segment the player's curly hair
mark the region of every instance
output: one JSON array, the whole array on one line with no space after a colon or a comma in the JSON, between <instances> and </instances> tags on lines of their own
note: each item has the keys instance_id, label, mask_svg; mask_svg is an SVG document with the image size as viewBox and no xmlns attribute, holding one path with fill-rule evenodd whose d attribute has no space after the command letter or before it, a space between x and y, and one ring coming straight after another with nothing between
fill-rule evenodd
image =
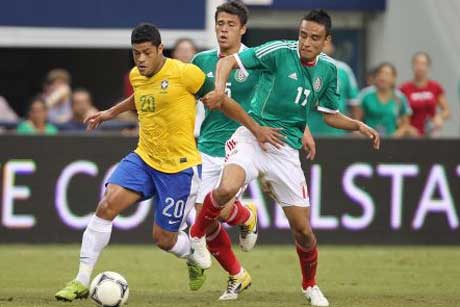
<instances>
[{"instance_id":1,"label":"player's curly hair","mask_svg":"<svg viewBox=\"0 0 460 307\"><path fill-rule=\"evenodd\" d=\"M148 23L141 23L135 27L132 32L131 37L131 44L137 44L147 42L151 42L154 46L158 47L161 43L161 37L158 28L152 24Z\"/></svg>"},{"instance_id":2,"label":"player's curly hair","mask_svg":"<svg viewBox=\"0 0 460 307\"><path fill-rule=\"evenodd\" d=\"M315 22L324 26L326 31L326 35L330 35L331 33L332 23L330 15L324 10L322 9L318 9L320 10L312 10L307 13L302 19L303 20Z\"/></svg>"},{"instance_id":3,"label":"player's curly hair","mask_svg":"<svg viewBox=\"0 0 460 307\"><path fill-rule=\"evenodd\" d=\"M236 15L238 16L242 26L246 25L248 20L249 12L249 11L246 5L241 1L237 0L233 0L225 3L221 5L216 8L215 17L215 21L217 21L218 14L222 12L224 12L232 15Z\"/></svg>"}]
</instances>

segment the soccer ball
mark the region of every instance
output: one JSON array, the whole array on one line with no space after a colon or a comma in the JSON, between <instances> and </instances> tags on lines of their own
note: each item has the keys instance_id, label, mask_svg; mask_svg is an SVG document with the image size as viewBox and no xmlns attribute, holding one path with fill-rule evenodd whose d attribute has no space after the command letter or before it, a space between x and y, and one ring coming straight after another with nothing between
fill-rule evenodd
<instances>
[{"instance_id":1,"label":"soccer ball","mask_svg":"<svg viewBox=\"0 0 460 307\"><path fill-rule=\"evenodd\" d=\"M107 271L99 274L95 277L91 283L90 288L90 296L93 301L99 306L104 307L116 307L121 306L126 303L129 295L129 291L128 284L124 277L119 274L114 272Z\"/></svg>"}]
</instances>

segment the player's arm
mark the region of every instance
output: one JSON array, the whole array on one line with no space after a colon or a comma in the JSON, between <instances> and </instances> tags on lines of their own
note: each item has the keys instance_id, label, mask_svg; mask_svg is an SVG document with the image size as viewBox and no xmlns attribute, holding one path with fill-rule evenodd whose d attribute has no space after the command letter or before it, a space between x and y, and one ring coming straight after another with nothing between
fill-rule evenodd
<instances>
[{"instance_id":1,"label":"player's arm","mask_svg":"<svg viewBox=\"0 0 460 307\"><path fill-rule=\"evenodd\" d=\"M357 131L373 140L373 147L378 150L380 146L380 137L378 133L372 128L360 121L352 119L346 116L339 112L333 113L323 113L323 119L328 125L332 127L349 131Z\"/></svg>"},{"instance_id":2,"label":"player's arm","mask_svg":"<svg viewBox=\"0 0 460 307\"><path fill-rule=\"evenodd\" d=\"M339 91L336 66L334 64L329 72L330 77L327 83L327 89L321 98L317 110L323 113L323 119L328 125L332 127L349 131L357 131L373 140L373 146L375 149L379 149L380 143L380 138L378 133L372 128L358 120L352 119L340 113L338 109L340 96Z\"/></svg>"},{"instance_id":3,"label":"player's arm","mask_svg":"<svg viewBox=\"0 0 460 307\"><path fill-rule=\"evenodd\" d=\"M316 145L313 137L308 126L308 124L305 128L303 137L302 138L302 143L304 150L306 150L308 154L307 155L307 159L312 160L315 158L316 152Z\"/></svg>"},{"instance_id":4,"label":"player's arm","mask_svg":"<svg viewBox=\"0 0 460 307\"><path fill-rule=\"evenodd\" d=\"M238 62L234 56L227 56L227 57L220 59L217 64L216 69L214 91L213 95L210 95L207 100L206 105L211 110L216 108L220 109L223 102L224 101L226 84L232 70L233 69L238 68Z\"/></svg>"},{"instance_id":5,"label":"player's arm","mask_svg":"<svg viewBox=\"0 0 460 307\"><path fill-rule=\"evenodd\" d=\"M97 128L102 122L110 120L122 113L127 112L125 111L135 110L135 106L134 93L132 95L108 109L103 111L100 111L94 114L89 116L84 120L84 124L87 124L87 130L92 130Z\"/></svg>"},{"instance_id":6,"label":"player's arm","mask_svg":"<svg viewBox=\"0 0 460 307\"><path fill-rule=\"evenodd\" d=\"M226 116L238 122L252 132L258 141L261 147L265 150L266 148L264 144L269 143L273 145L278 148L284 145L284 141L285 137L279 132L280 128L274 128L261 126L252 119L240 105L235 101L226 95L224 95L223 100L219 108ZM207 105L207 99L216 92L211 92L204 98L203 102Z\"/></svg>"}]
</instances>

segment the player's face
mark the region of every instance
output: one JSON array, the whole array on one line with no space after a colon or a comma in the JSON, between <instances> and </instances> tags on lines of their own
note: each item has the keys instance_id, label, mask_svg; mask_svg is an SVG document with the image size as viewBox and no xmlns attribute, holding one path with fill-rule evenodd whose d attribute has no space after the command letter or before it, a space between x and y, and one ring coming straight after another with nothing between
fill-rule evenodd
<instances>
[{"instance_id":1,"label":"player's face","mask_svg":"<svg viewBox=\"0 0 460 307\"><path fill-rule=\"evenodd\" d=\"M215 28L217 40L220 48L224 50L232 48L239 46L242 37L246 31L246 26L242 25L238 16L234 15L224 12L220 12L217 16Z\"/></svg>"},{"instance_id":2,"label":"player's face","mask_svg":"<svg viewBox=\"0 0 460 307\"><path fill-rule=\"evenodd\" d=\"M299 52L302 59L308 61L312 61L321 53L324 48L327 41L330 41L330 36L326 32L325 26L315 22L303 20L302 21L299 28Z\"/></svg>"},{"instance_id":3,"label":"player's face","mask_svg":"<svg viewBox=\"0 0 460 307\"><path fill-rule=\"evenodd\" d=\"M395 84L396 80L396 76L393 71L391 67L387 66L383 66L377 73L376 75L375 82L376 87L381 90L388 90L393 88Z\"/></svg>"},{"instance_id":4,"label":"player's face","mask_svg":"<svg viewBox=\"0 0 460 307\"><path fill-rule=\"evenodd\" d=\"M419 55L414 58L413 63L413 67L414 75L418 78L427 78L429 71L429 62L426 56L420 55Z\"/></svg>"},{"instance_id":5,"label":"player's face","mask_svg":"<svg viewBox=\"0 0 460 307\"><path fill-rule=\"evenodd\" d=\"M163 45L161 44L157 47L150 42L145 42L141 43L132 45L132 49L134 61L139 70L140 74L144 76L151 77L160 65L163 55Z\"/></svg>"}]
</instances>

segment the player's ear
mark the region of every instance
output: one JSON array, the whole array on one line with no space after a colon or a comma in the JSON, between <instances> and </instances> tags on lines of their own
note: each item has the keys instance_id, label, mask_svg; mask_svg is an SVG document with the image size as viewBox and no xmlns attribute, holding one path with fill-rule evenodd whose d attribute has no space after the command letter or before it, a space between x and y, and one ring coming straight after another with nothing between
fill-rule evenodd
<instances>
[{"instance_id":1,"label":"player's ear","mask_svg":"<svg viewBox=\"0 0 460 307\"><path fill-rule=\"evenodd\" d=\"M164 50L164 47L163 42L162 44L161 42L157 48L158 54L162 54Z\"/></svg>"},{"instance_id":2,"label":"player's ear","mask_svg":"<svg viewBox=\"0 0 460 307\"><path fill-rule=\"evenodd\" d=\"M247 26L245 25L243 26L242 26L240 30L240 34L243 35L245 34L247 30Z\"/></svg>"},{"instance_id":3,"label":"player's ear","mask_svg":"<svg viewBox=\"0 0 460 307\"><path fill-rule=\"evenodd\" d=\"M326 38L325 41L330 44L332 40L332 36L329 32L329 34L326 34Z\"/></svg>"}]
</instances>

